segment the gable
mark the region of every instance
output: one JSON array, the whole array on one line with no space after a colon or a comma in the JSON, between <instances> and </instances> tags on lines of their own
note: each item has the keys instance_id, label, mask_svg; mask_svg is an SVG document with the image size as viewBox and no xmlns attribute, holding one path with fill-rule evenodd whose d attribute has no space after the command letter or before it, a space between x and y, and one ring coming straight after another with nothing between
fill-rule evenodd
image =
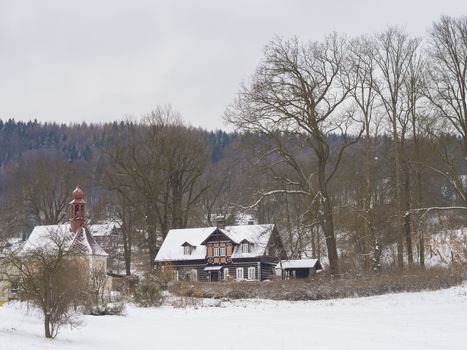
<instances>
[{"instance_id":1,"label":"gable","mask_svg":"<svg viewBox=\"0 0 467 350\"><path fill-rule=\"evenodd\" d=\"M217 229L207 237L202 243L202 244L206 244L211 242L226 241L232 242L232 239L225 234L225 233L218 229Z\"/></svg>"},{"instance_id":2,"label":"gable","mask_svg":"<svg viewBox=\"0 0 467 350\"><path fill-rule=\"evenodd\" d=\"M206 259L207 251L205 243L209 241L222 240L235 242L235 248L231 258L254 258L263 256L275 226L271 224L265 224L263 225L249 225L227 226L223 229L219 229L215 227L182 229L174 229L169 231L156 256L155 262L184 261L189 260L202 260ZM243 239L253 244L252 251L246 252L241 252L238 248ZM188 243L194 247L196 247L191 254L185 255L183 249L183 243Z\"/></svg>"}]
</instances>

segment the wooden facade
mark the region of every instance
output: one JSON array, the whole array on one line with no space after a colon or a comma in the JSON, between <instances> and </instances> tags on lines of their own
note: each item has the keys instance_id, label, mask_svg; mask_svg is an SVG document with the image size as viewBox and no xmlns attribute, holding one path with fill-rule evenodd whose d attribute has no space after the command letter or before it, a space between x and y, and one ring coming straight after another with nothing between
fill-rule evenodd
<instances>
[{"instance_id":1,"label":"wooden facade","mask_svg":"<svg viewBox=\"0 0 467 350\"><path fill-rule=\"evenodd\" d=\"M186 240L181 245L183 249L185 259L158 261L156 256L156 267L163 268L168 265L173 271L175 280L193 280L209 282L241 280L258 281L269 279L274 275L277 262L285 255L278 232L275 226L271 225L273 227L268 240L260 247L254 245L258 242L244 240L236 242L228 236L229 232L225 230L216 228L197 246L190 243L190 233L187 229L186 236ZM205 255L192 260L186 257L187 253L199 250L201 245L205 251ZM185 234L179 230L178 234ZM248 227L244 227L243 230L248 230Z\"/></svg>"},{"instance_id":2,"label":"wooden facade","mask_svg":"<svg viewBox=\"0 0 467 350\"><path fill-rule=\"evenodd\" d=\"M315 259L300 259L298 260L288 260L282 261L277 265L276 269L280 270L283 279L289 279L293 278L304 279L309 278L315 275L319 271L323 269L321 264L319 260Z\"/></svg>"}]
</instances>

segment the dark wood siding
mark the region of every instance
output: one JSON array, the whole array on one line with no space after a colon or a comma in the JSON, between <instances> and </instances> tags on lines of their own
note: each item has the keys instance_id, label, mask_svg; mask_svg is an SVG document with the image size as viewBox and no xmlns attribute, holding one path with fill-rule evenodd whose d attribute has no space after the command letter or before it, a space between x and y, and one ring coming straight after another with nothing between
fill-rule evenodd
<instances>
[{"instance_id":1,"label":"dark wood siding","mask_svg":"<svg viewBox=\"0 0 467 350\"><path fill-rule=\"evenodd\" d=\"M224 269L229 269L229 280L236 280L236 268L243 268L244 278L246 281L248 278L248 268L253 267L255 268L255 276L256 280L263 280L273 278L275 271L274 272L275 264L261 263L254 261L249 262L243 262L227 264L223 265L222 269L219 270L220 276L220 280L224 280ZM179 280L188 280L189 278L190 271L194 269L197 271L197 277L198 281L208 281L208 272L203 270L207 266L204 262L200 263L183 263L179 262L177 263L173 263L170 267L179 272Z\"/></svg>"},{"instance_id":2,"label":"dark wood siding","mask_svg":"<svg viewBox=\"0 0 467 350\"><path fill-rule=\"evenodd\" d=\"M261 263L261 280L271 279L275 274L275 264Z\"/></svg>"},{"instance_id":3,"label":"dark wood siding","mask_svg":"<svg viewBox=\"0 0 467 350\"><path fill-rule=\"evenodd\" d=\"M190 273L193 269L197 271L197 280L200 281L206 281L207 279L207 274L205 270L204 272L205 264L201 264L203 265L175 265L174 264L173 269L178 271L179 273L179 280L189 280Z\"/></svg>"}]
</instances>

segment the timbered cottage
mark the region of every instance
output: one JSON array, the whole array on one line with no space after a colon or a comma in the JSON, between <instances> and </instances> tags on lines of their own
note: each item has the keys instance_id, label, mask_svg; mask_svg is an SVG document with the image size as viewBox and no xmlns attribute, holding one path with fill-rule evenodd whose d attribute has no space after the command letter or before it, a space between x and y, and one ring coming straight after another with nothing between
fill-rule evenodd
<instances>
[{"instance_id":1,"label":"timbered cottage","mask_svg":"<svg viewBox=\"0 0 467 350\"><path fill-rule=\"evenodd\" d=\"M246 280L255 281L268 279L274 275L275 266L280 259L286 256L276 226L272 224L225 226L220 219L216 227L180 229L174 229L169 231L155 259L156 266L162 269L169 268L173 269L174 280L195 280L206 281L235 280Z\"/></svg>"}]
</instances>

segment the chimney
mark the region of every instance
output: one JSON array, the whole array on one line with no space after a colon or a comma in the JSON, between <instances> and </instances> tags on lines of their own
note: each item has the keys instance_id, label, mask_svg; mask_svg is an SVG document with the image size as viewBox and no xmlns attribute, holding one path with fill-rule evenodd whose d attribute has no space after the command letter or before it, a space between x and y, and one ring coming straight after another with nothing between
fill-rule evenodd
<instances>
[{"instance_id":1,"label":"chimney","mask_svg":"<svg viewBox=\"0 0 467 350\"><path fill-rule=\"evenodd\" d=\"M70 203L69 213L70 217L71 231L76 232L84 226L85 220L85 205L86 203L84 199L84 193L78 185L72 193L74 199Z\"/></svg>"},{"instance_id":2,"label":"chimney","mask_svg":"<svg viewBox=\"0 0 467 350\"><path fill-rule=\"evenodd\" d=\"M224 229L225 227L225 217L220 215L218 216L217 216L216 220L217 228L220 229Z\"/></svg>"}]
</instances>

